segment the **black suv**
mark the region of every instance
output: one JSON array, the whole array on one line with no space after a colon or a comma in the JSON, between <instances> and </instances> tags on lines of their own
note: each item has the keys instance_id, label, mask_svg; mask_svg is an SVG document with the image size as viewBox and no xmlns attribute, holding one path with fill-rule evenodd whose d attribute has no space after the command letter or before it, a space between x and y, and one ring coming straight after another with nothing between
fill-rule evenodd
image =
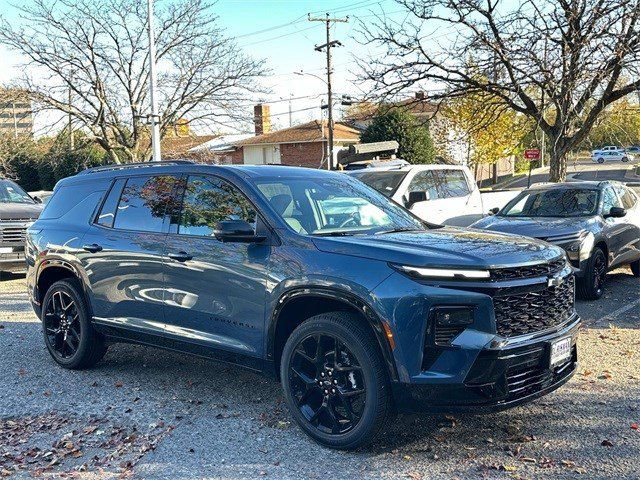
<instances>
[{"instance_id":1,"label":"black suv","mask_svg":"<svg viewBox=\"0 0 640 480\"><path fill-rule=\"evenodd\" d=\"M574 276L561 248L534 239L429 225L363 183L339 173L275 166L210 166L171 162L95 168L60 182L39 220L28 231L28 286L33 306L42 320L45 343L53 359L65 368L87 368L101 359L110 343L123 341L152 345L227 361L279 378L292 416L306 433L321 443L335 448L353 448L371 441L395 412L493 411L515 406L550 392L566 382L576 369L579 320L574 308Z\"/></svg>"}]
</instances>

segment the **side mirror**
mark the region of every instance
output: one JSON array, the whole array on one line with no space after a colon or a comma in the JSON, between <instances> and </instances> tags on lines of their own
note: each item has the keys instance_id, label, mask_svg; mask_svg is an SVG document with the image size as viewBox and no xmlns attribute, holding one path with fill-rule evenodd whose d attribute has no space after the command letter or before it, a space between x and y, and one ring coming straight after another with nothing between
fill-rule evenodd
<instances>
[{"instance_id":1,"label":"side mirror","mask_svg":"<svg viewBox=\"0 0 640 480\"><path fill-rule=\"evenodd\" d=\"M43 202L41 198L37 196L34 196L32 197L35 202L39 204L42 204Z\"/></svg>"},{"instance_id":2,"label":"side mirror","mask_svg":"<svg viewBox=\"0 0 640 480\"><path fill-rule=\"evenodd\" d=\"M410 208L416 203L417 203L429 200L428 199L427 193L424 191L410 191L409 194L408 199L406 203L406 208Z\"/></svg>"},{"instance_id":3,"label":"side mirror","mask_svg":"<svg viewBox=\"0 0 640 480\"><path fill-rule=\"evenodd\" d=\"M494 207L494 208L489 209L488 214L491 215L496 215L499 211L500 209L498 207Z\"/></svg>"},{"instance_id":4,"label":"side mirror","mask_svg":"<svg viewBox=\"0 0 640 480\"><path fill-rule=\"evenodd\" d=\"M604 218L621 218L625 216L626 216L626 209L625 209L621 207L611 207L609 213L604 215Z\"/></svg>"},{"instance_id":5,"label":"side mirror","mask_svg":"<svg viewBox=\"0 0 640 480\"><path fill-rule=\"evenodd\" d=\"M244 220L227 220L218 222L214 231L214 234L217 239L223 242L254 243L262 242L266 237L257 235L256 234L253 226Z\"/></svg>"}]
</instances>

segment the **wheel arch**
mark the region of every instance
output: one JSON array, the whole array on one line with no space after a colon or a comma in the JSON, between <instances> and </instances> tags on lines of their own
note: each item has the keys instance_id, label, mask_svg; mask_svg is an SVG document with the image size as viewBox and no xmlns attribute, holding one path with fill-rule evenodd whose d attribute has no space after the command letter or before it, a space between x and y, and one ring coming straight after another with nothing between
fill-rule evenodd
<instances>
[{"instance_id":1,"label":"wheel arch","mask_svg":"<svg viewBox=\"0 0 640 480\"><path fill-rule=\"evenodd\" d=\"M72 278L78 280L83 286L82 276L78 270L70 263L63 260L52 259L42 262L38 271L35 283L35 288L34 297L40 306L48 289L57 281L67 278Z\"/></svg>"},{"instance_id":2,"label":"wheel arch","mask_svg":"<svg viewBox=\"0 0 640 480\"><path fill-rule=\"evenodd\" d=\"M279 299L270 317L267 333L267 344L266 353L267 359L273 362L276 377L279 376L280 359L286 341L295 328L305 320L315 315L332 311L349 311L357 314L372 330L376 338L391 380L394 381L398 379L396 365L382 321L368 303L356 295L336 289L324 288L297 288L284 293Z\"/></svg>"}]
</instances>

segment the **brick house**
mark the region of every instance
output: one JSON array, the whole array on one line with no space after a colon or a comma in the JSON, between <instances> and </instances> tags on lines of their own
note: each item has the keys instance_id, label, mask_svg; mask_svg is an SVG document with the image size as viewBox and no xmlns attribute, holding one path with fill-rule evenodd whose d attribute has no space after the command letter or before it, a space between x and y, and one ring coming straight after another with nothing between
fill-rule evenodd
<instances>
[{"instance_id":1,"label":"brick house","mask_svg":"<svg viewBox=\"0 0 640 480\"><path fill-rule=\"evenodd\" d=\"M234 143L236 149L231 155L233 164L279 164L315 168L326 167L325 157L328 146L328 124L326 120L320 121L316 120L276 131L271 131L271 123L269 105L260 104L254 107L254 118L255 136L244 139ZM360 130L341 122L334 122L334 166L338 149L359 142Z\"/></svg>"}]
</instances>

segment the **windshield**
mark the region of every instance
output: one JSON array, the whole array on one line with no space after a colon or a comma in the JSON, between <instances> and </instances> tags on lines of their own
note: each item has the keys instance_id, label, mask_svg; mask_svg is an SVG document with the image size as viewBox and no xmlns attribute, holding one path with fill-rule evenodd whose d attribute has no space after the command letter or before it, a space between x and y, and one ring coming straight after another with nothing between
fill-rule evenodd
<instances>
[{"instance_id":1,"label":"windshield","mask_svg":"<svg viewBox=\"0 0 640 480\"><path fill-rule=\"evenodd\" d=\"M523 192L508 203L498 215L513 217L570 217L594 215L597 209L598 195L598 190L579 189L564 189L538 190Z\"/></svg>"},{"instance_id":2,"label":"windshield","mask_svg":"<svg viewBox=\"0 0 640 480\"><path fill-rule=\"evenodd\" d=\"M400 184L407 174L407 172L397 171L379 171L373 172L364 170L364 171L349 172L348 175L352 176L363 182L388 197L391 197L395 192Z\"/></svg>"},{"instance_id":3,"label":"windshield","mask_svg":"<svg viewBox=\"0 0 640 480\"><path fill-rule=\"evenodd\" d=\"M340 175L340 177L310 178L279 178L268 179L262 178L255 181L257 188L281 217L298 233L317 235L344 235L376 233L409 230L425 230L425 225L416 217L378 192L347 176Z\"/></svg>"},{"instance_id":4,"label":"windshield","mask_svg":"<svg viewBox=\"0 0 640 480\"><path fill-rule=\"evenodd\" d=\"M23 189L13 182L8 180L0 179L0 203L15 203L34 204L35 202Z\"/></svg>"}]
</instances>

